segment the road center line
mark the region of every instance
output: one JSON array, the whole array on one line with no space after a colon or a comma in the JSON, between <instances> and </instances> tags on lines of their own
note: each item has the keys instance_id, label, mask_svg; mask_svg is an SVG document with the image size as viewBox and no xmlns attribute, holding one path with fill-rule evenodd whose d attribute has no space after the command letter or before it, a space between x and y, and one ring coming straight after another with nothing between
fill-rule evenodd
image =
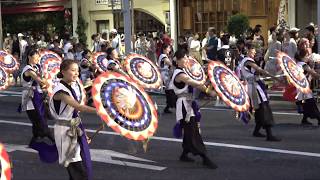
<instances>
[{"instance_id":1,"label":"road center line","mask_svg":"<svg viewBox=\"0 0 320 180\"><path fill-rule=\"evenodd\" d=\"M208 146L225 147L230 148L241 149L257 151L286 154L293 155L305 156L314 157L319 157L320 159L320 153L316 153L299 151L295 151L279 149L260 147L252 146L240 145L223 143L207 142L203 142ZM180 139L173 138L161 137L153 136L155 137L151 137L151 139L159 140L161 141L178 142L182 142L182 140ZM30 123L18 122L14 121L0 120L0 123L10 124L26 126L32 126L32 124ZM108 131L101 131L98 133L102 134L113 135L121 136L117 133ZM86 129L87 132L91 132L92 133L96 132L96 130L88 129ZM54 126L50 126L51 128Z\"/></svg>"}]
</instances>

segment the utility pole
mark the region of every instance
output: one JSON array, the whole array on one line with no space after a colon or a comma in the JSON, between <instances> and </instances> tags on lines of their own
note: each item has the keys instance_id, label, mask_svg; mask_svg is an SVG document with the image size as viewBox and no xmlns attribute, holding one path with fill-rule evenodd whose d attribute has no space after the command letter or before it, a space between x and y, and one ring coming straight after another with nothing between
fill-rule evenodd
<instances>
[{"instance_id":1,"label":"utility pole","mask_svg":"<svg viewBox=\"0 0 320 180\"><path fill-rule=\"evenodd\" d=\"M176 20L177 12L177 3L176 5L177 1L175 0L170 0L170 5L169 3L170 9L170 31L171 37L174 41L174 50L178 49L177 48L177 19Z\"/></svg>"},{"instance_id":2,"label":"utility pole","mask_svg":"<svg viewBox=\"0 0 320 180\"><path fill-rule=\"evenodd\" d=\"M0 49L3 49L3 35L2 20L2 12L1 7L2 9L1 2L0 0Z\"/></svg>"},{"instance_id":3,"label":"utility pole","mask_svg":"<svg viewBox=\"0 0 320 180\"><path fill-rule=\"evenodd\" d=\"M131 19L132 25L131 23L132 27L132 34L135 34L134 17L134 0L131 0Z\"/></svg>"},{"instance_id":4,"label":"utility pole","mask_svg":"<svg viewBox=\"0 0 320 180\"><path fill-rule=\"evenodd\" d=\"M124 24L125 42L125 54L128 55L131 51L132 53L131 46L131 38L132 36L131 29L132 31L131 27L132 23L131 18L130 4L129 0L123 0L122 2L123 6L122 13L123 11L124 20Z\"/></svg>"},{"instance_id":5,"label":"utility pole","mask_svg":"<svg viewBox=\"0 0 320 180\"><path fill-rule=\"evenodd\" d=\"M78 21L78 7L77 0L72 0L72 21L73 33L73 37L78 37L77 33L76 32Z\"/></svg>"}]
</instances>

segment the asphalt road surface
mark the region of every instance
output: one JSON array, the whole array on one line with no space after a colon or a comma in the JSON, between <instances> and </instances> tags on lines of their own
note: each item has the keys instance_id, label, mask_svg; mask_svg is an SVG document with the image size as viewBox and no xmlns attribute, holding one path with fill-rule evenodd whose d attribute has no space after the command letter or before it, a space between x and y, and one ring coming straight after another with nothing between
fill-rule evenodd
<instances>
[{"instance_id":1,"label":"asphalt road surface","mask_svg":"<svg viewBox=\"0 0 320 180\"><path fill-rule=\"evenodd\" d=\"M175 139L172 134L172 128L176 122L174 114L161 114L165 100L163 96L152 96L159 106L160 116L158 129L154 137L150 140L147 152L144 152L141 143L127 140L115 133L108 127L98 134L90 145L93 164L94 179L105 180L147 179L152 180L157 179L162 180L166 179L203 180L249 180L253 179L266 180L320 180L320 131L315 120L313 120L314 126L300 126L301 115L295 113L295 105L281 101L272 101L272 106L277 124L274 128L274 134L282 138L282 142L268 142L260 138L255 138L251 136L254 125L253 120L247 125L235 119L234 112L229 109L214 107L211 103L202 109L201 131L210 157L219 167L215 171L202 166L200 157L193 157L197 161L193 163L180 162L178 158L182 150L181 139ZM16 110L21 98L17 88L4 92L0 92L0 142L6 145L12 164L13 180L60 180L68 179L67 171L57 163L51 164L45 164L40 161L36 152L27 147L31 137L31 129L30 122L25 113L19 114ZM102 123L96 115L83 114L83 121L90 136ZM54 121L48 121L52 125Z\"/></svg>"}]
</instances>

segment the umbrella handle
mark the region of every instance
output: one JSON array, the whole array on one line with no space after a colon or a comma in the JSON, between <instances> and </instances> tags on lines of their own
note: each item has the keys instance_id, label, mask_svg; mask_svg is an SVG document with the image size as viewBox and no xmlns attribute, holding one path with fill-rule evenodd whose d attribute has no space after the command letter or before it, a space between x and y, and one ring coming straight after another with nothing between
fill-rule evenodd
<instances>
[{"instance_id":1,"label":"umbrella handle","mask_svg":"<svg viewBox=\"0 0 320 180\"><path fill-rule=\"evenodd\" d=\"M102 130L103 130L105 125L104 124L103 122L100 126L95 132L89 139L92 141L97 134Z\"/></svg>"}]
</instances>

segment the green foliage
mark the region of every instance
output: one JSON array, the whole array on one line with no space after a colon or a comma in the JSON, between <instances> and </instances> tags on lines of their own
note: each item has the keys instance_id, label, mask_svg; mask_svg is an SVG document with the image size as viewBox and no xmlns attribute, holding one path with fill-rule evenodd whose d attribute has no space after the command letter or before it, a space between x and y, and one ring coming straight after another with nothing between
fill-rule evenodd
<instances>
[{"instance_id":1,"label":"green foliage","mask_svg":"<svg viewBox=\"0 0 320 180\"><path fill-rule=\"evenodd\" d=\"M249 20L248 16L241 14L238 14L231 16L229 20L228 21L227 29L229 33L233 34L237 37L235 38L240 38L249 28Z\"/></svg>"},{"instance_id":2,"label":"green foliage","mask_svg":"<svg viewBox=\"0 0 320 180\"><path fill-rule=\"evenodd\" d=\"M76 32L78 35L79 42L84 45L87 46L87 39L86 32L85 34L87 27L88 29L88 24L84 19L81 14L80 16L79 14L78 18L78 22Z\"/></svg>"},{"instance_id":3,"label":"green foliage","mask_svg":"<svg viewBox=\"0 0 320 180\"><path fill-rule=\"evenodd\" d=\"M64 27L65 23L63 15L63 12L46 12L42 13L33 13L17 14L3 15L3 28L4 32L14 33L16 34L20 32L25 32L29 31L34 32L48 32L48 23L52 26L54 31L60 33L64 31Z\"/></svg>"}]
</instances>

